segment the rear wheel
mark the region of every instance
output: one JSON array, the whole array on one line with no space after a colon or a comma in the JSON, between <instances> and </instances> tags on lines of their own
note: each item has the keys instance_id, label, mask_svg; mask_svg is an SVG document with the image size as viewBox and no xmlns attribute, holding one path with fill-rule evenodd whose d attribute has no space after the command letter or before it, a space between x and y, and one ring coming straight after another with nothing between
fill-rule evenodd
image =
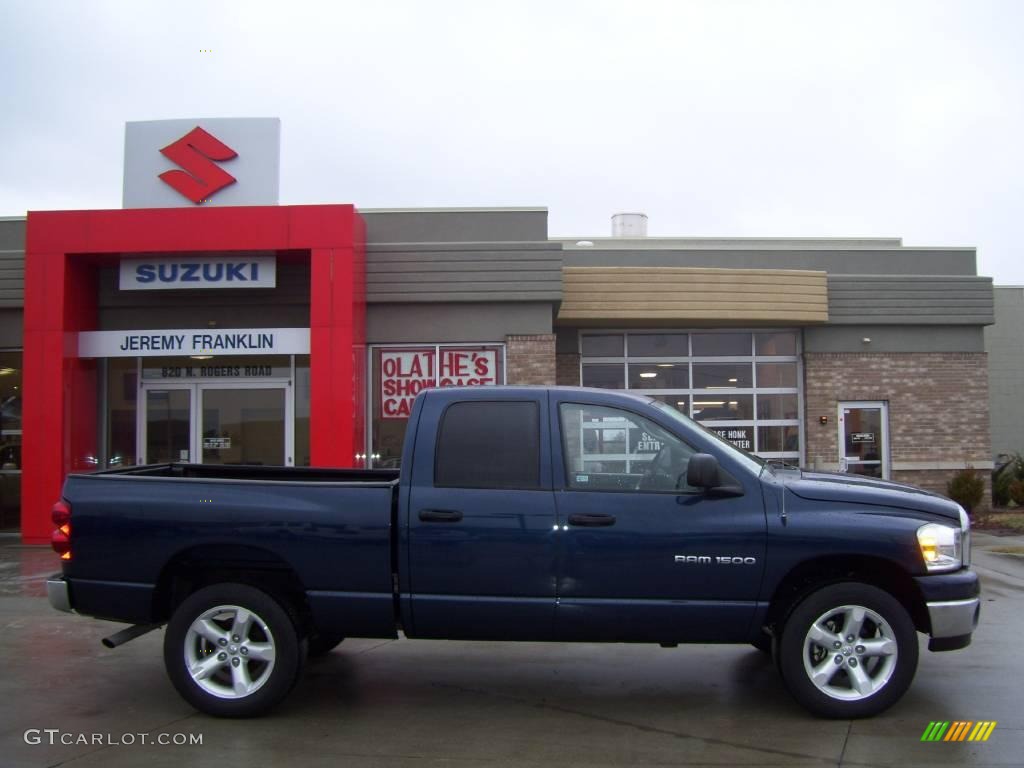
<instances>
[{"instance_id":1,"label":"rear wheel","mask_svg":"<svg viewBox=\"0 0 1024 768\"><path fill-rule=\"evenodd\" d=\"M918 660L918 647L916 631L908 612L894 597L882 590L866 584L847 582L824 587L804 599L792 612L784 625L779 643L778 664L786 687L799 703L816 715L831 718L856 718L872 716L890 707L905 693L914 676Z\"/></svg>"},{"instance_id":2,"label":"rear wheel","mask_svg":"<svg viewBox=\"0 0 1024 768\"><path fill-rule=\"evenodd\" d=\"M267 593L249 585L226 583L206 587L189 596L175 611L168 625L164 641L164 661L169 678L182 697L198 710L220 717L250 717L262 714L280 702L298 680L306 653L306 643L300 637L292 617L286 609Z\"/></svg>"}]
</instances>

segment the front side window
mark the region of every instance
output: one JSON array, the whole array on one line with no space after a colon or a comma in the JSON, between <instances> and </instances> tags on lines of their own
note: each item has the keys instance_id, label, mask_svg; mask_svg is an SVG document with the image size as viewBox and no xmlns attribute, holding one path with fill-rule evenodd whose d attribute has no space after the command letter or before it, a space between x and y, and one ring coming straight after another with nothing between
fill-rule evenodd
<instances>
[{"instance_id":1,"label":"front side window","mask_svg":"<svg viewBox=\"0 0 1024 768\"><path fill-rule=\"evenodd\" d=\"M681 439L645 417L624 410L603 406L567 403L560 406L567 486L575 490L609 490L659 492L696 492L685 480L689 459L696 451Z\"/></svg>"},{"instance_id":2,"label":"front side window","mask_svg":"<svg viewBox=\"0 0 1024 768\"><path fill-rule=\"evenodd\" d=\"M540 485L540 455L539 410L537 402L497 401L466 401L453 403L444 412L437 439L435 466L435 487L498 489L538 489Z\"/></svg>"}]
</instances>

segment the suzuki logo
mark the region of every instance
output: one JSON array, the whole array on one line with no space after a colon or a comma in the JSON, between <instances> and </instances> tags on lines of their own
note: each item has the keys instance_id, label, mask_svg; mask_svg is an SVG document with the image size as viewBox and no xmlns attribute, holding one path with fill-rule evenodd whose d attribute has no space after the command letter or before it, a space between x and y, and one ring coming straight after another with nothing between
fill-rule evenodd
<instances>
[{"instance_id":1,"label":"suzuki logo","mask_svg":"<svg viewBox=\"0 0 1024 768\"><path fill-rule=\"evenodd\" d=\"M208 132L197 126L181 138L161 149L160 153L185 170L170 170L159 174L159 178L185 197L197 204L206 202L218 191L236 182L235 178L213 162L229 160L238 156L236 152Z\"/></svg>"}]
</instances>

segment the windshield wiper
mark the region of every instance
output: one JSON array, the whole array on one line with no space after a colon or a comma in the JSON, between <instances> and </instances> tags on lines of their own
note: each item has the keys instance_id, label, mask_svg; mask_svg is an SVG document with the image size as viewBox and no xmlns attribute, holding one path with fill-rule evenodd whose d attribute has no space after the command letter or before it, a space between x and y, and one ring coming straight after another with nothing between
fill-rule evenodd
<instances>
[{"instance_id":1,"label":"windshield wiper","mask_svg":"<svg viewBox=\"0 0 1024 768\"><path fill-rule=\"evenodd\" d=\"M783 459L777 458L769 458L764 460L769 466L785 469L796 470L800 470L799 465L792 464Z\"/></svg>"}]
</instances>

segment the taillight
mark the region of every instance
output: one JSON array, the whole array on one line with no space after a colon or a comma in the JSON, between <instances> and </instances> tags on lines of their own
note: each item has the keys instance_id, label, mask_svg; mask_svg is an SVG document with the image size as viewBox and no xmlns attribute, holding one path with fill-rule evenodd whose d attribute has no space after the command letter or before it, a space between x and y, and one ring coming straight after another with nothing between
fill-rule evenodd
<instances>
[{"instance_id":1,"label":"taillight","mask_svg":"<svg viewBox=\"0 0 1024 768\"><path fill-rule=\"evenodd\" d=\"M54 551L59 554L62 560L67 561L71 559L71 506L63 501L58 501L51 509L51 518L55 528L51 537L51 545Z\"/></svg>"}]
</instances>

